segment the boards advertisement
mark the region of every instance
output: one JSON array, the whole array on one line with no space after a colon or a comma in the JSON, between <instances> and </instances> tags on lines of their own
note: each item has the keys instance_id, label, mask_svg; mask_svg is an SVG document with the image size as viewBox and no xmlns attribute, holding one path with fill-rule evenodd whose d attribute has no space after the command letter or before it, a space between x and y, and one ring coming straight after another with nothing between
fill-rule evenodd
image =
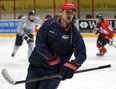
<instances>
[{"instance_id":1,"label":"boards advertisement","mask_svg":"<svg viewBox=\"0 0 116 89\"><path fill-rule=\"evenodd\" d=\"M16 30L19 23L19 20L0 20L0 33L16 33Z\"/></svg>"},{"instance_id":2,"label":"boards advertisement","mask_svg":"<svg viewBox=\"0 0 116 89\"><path fill-rule=\"evenodd\" d=\"M77 19L75 24L77 28L78 28L80 32L89 33L93 33L93 29L96 28L97 23L95 19ZM0 33L16 33L16 30L18 26L19 22L19 20L0 20ZM108 20L110 25L114 30L116 33L116 20L110 19L106 19ZM36 30L35 33L37 32Z\"/></svg>"},{"instance_id":3,"label":"boards advertisement","mask_svg":"<svg viewBox=\"0 0 116 89\"><path fill-rule=\"evenodd\" d=\"M15 9L17 13L21 13L26 12L30 10L34 9L38 12L53 11L54 7L54 3L55 3L55 7L56 11L60 11L61 7L61 6L66 0L1 0L1 12L4 13L13 13ZM116 1L114 0L94 0L94 10L101 11L116 11ZM80 11L91 11L92 9L92 0L79 0L80 1L79 4ZM77 9L78 5L78 0L67 0L68 1L70 1L74 3Z\"/></svg>"},{"instance_id":4,"label":"boards advertisement","mask_svg":"<svg viewBox=\"0 0 116 89\"><path fill-rule=\"evenodd\" d=\"M95 19L79 19L78 22L79 26L78 24L78 27L80 31L80 32L84 32L87 33L85 32L92 33L94 29L95 28L96 28L97 23ZM114 30L115 33L116 31L116 20L110 19L106 19L108 20L110 25Z\"/></svg>"}]
</instances>

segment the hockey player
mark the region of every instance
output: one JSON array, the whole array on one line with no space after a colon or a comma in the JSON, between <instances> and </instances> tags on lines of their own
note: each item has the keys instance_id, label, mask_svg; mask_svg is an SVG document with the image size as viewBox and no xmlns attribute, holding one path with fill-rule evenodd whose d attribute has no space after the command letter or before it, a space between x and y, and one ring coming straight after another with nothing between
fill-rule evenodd
<instances>
[{"instance_id":1,"label":"hockey player","mask_svg":"<svg viewBox=\"0 0 116 89\"><path fill-rule=\"evenodd\" d=\"M28 57L29 57L32 51L34 43L33 37L33 33L35 28L35 26L39 25L38 26L42 25L43 22L37 17L35 12L33 11L35 10L32 10L28 12L28 16L23 16L20 20L19 25L17 29L16 39L12 54L11 56L14 57L17 51L22 44L24 39L25 40L26 40L28 44Z\"/></svg>"},{"instance_id":2,"label":"hockey player","mask_svg":"<svg viewBox=\"0 0 116 89\"><path fill-rule=\"evenodd\" d=\"M28 73L26 79L39 78L45 76L50 76L58 74L61 74L62 78L63 79L57 78L55 78L38 82L26 83L26 89L57 89L58 86L62 79L63 80L72 78L75 71L82 65L86 58L86 48L83 39L78 30L74 24L73 18L76 12L74 4L70 3L72 2L66 2L68 3L64 3L61 8L60 15L58 18L51 18L45 21L40 28L36 36L36 42L35 47L29 59L30 65L29 63ZM70 59L73 53L74 51L74 54L75 58L71 60Z\"/></svg>"},{"instance_id":3,"label":"hockey player","mask_svg":"<svg viewBox=\"0 0 116 89\"><path fill-rule=\"evenodd\" d=\"M99 56L103 56L107 51L105 47L106 43L107 44L111 45L113 41L114 32L112 28L110 26L107 20L105 20L102 14L98 14L97 16L96 14L97 21L98 19L97 28L94 29L95 34L96 34L100 33L99 34L97 41L97 44L96 44L99 51L100 52L95 55Z\"/></svg>"}]
</instances>

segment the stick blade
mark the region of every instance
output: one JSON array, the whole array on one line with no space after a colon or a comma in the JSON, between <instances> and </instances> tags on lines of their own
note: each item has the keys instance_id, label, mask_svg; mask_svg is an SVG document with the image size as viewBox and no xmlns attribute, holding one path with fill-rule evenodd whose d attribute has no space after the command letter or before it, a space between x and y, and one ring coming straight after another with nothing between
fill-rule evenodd
<instances>
[{"instance_id":1,"label":"stick blade","mask_svg":"<svg viewBox=\"0 0 116 89\"><path fill-rule=\"evenodd\" d=\"M13 80L9 75L6 69L4 69L6 68L2 69L2 75L6 81L8 81L10 84L15 85L16 81Z\"/></svg>"}]
</instances>

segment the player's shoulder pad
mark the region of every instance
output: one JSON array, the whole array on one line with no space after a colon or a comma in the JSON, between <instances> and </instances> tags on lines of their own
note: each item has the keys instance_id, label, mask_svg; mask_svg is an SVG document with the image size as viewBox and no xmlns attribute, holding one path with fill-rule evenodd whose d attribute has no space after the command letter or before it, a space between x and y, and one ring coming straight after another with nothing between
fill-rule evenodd
<instances>
[{"instance_id":1,"label":"player's shoulder pad","mask_svg":"<svg viewBox=\"0 0 116 89\"><path fill-rule=\"evenodd\" d=\"M20 19L21 23L23 21L27 21L28 17L29 16L24 16Z\"/></svg>"},{"instance_id":2,"label":"player's shoulder pad","mask_svg":"<svg viewBox=\"0 0 116 89\"><path fill-rule=\"evenodd\" d=\"M104 19L104 22L102 22L106 25L110 24L109 23L108 21Z\"/></svg>"},{"instance_id":3,"label":"player's shoulder pad","mask_svg":"<svg viewBox=\"0 0 116 89\"><path fill-rule=\"evenodd\" d=\"M22 19L25 19L29 17L27 16L22 16L21 20Z\"/></svg>"},{"instance_id":4,"label":"player's shoulder pad","mask_svg":"<svg viewBox=\"0 0 116 89\"><path fill-rule=\"evenodd\" d=\"M35 20L36 19L42 20L37 16L35 16Z\"/></svg>"}]
</instances>

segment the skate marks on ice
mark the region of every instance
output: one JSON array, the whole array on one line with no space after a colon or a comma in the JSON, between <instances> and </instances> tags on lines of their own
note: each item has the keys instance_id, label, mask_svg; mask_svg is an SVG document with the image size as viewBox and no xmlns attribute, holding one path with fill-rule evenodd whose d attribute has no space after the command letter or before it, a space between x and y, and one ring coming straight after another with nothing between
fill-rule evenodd
<instances>
[{"instance_id":1,"label":"skate marks on ice","mask_svg":"<svg viewBox=\"0 0 116 89\"><path fill-rule=\"evenodd\" d=\"M116 50L114 47L107 45L107 50L108 50L107 54L106 54L102 57L97 57L96 54L98 51L98 49L96 47L96 38L84 38L86 44L87 50L87 54L88 58L87 59L80 69L84 69L98 66L107 64L111 64L112 67L107 69L94 71L77 74L74 75L73 79L69 79L62 82L58 88L59 89L104 89L102 88L109 89L116 89L115 82L116 84L116 57L115 52L116 54ZM8 73L15 78L12 78L18 80L25 79L27 71L28 62L27 55L27 44L24 42L22 46L18 51L14 58L11 57L12 50L14 43L14 38L0 38L0 44L1 42L0 48L1 52L0 50L0 70L1 72L3 68L5 68L10 72ZM0 89L25 89L25 85L24 84L14 85L16 86L11 85L3 78L1 74L0 75ZM116 44L116 37L114 40L114 44ZM72 58L73 60L73 57Z\"/></svg>"}]
</instances>

